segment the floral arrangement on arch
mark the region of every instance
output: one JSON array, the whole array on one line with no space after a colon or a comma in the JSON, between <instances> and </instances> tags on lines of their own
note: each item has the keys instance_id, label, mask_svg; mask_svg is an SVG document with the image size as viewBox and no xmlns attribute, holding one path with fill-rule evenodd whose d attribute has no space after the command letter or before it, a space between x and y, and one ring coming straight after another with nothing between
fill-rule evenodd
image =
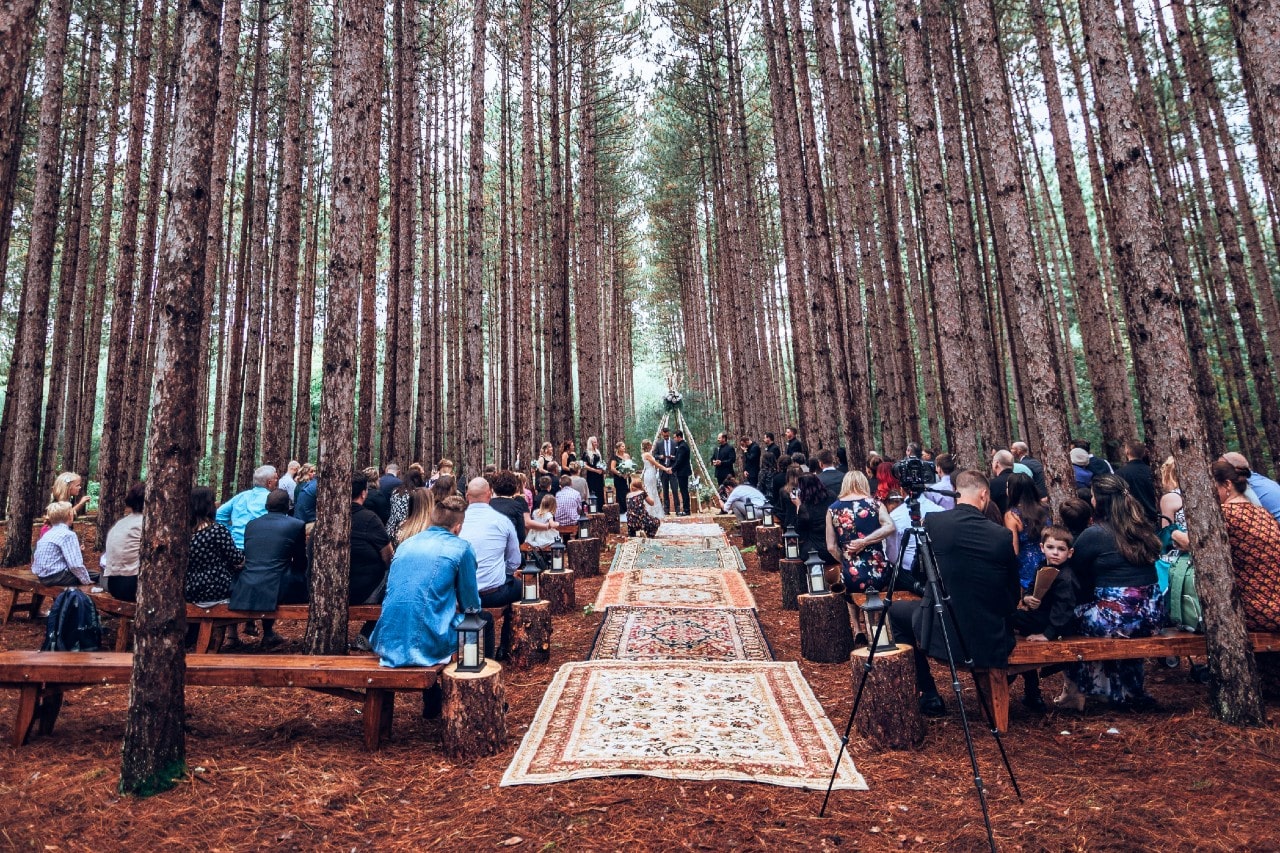
<instances>
[{"instance_id":1,"label":"floral arrangement on arch","mask_svg":"<svg viewBox=\"0 0 1280 853\"><path fill-rule=\"evenodd\" d=\"M668 411L674 411L680 408L682 403L682 396L678 391L672 390L663 398L664 407Z\"/></svg>"}]
</instances>

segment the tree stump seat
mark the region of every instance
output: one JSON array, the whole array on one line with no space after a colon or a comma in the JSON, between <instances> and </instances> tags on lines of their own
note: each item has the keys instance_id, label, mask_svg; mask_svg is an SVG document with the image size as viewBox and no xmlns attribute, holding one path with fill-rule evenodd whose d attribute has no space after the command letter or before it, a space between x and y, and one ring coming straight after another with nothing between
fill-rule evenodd
<instances>
[{"instance_id":1,"label":"tree stump seat","mask_svg":"<svg viewBox=\"0 0 1280 853\"><path fill-rule=\"evenodd\" d=\"M775 524L771 527L759 526L755 529L755 541L760 570L768 572L779 572L779 562L784 549L782 540L783 532L782 528Z\"/></svg>"},{"instance_id":2,"label":"tree stump seat","mask_svg":"<svg viewBox=\"0 0 1280 853\"><path fill-rule=\"evenodd\" d=\"M980 680L997 728L1001 733L1008 729L1010 699L1008 677L1054 664L1116 660L1191 656L1207 654L1205 635L1170 629L1156 636L1130 639L1085 637L1069 637L1047 642L1030 641L1020 638L1011 654L1006 668L974 671L975 680ZM1280 633L1249 632L1254 653L1280 652Z\"/></svg>"},{"instance_id":3,"label":"tree stump seat","mask_svg":"<svg viewBox=\"0 0 1280 853\"><path fill-rule=\"evenodd\" d=\"M739 532L743 547L751 547L757 544L756 535L760 522L757 520L743 520L739 522Z\"/></svg>"},{"instance_id":4,"label":"tree stump seat","mask_svg":"<svg viewBox=\"0 0 1280 853\"><path fill-rule=\"evenodd\" d=\"M376 657L365 656L252 655L187 655L186 660L186 684L190 686L284 688L304 688L363 702L364 746L375 751L391 732L395 691L422 691L434 685L446 666L392 668L380 666ZM21 691L11 741L16 748L25 742L37 718L41 734L51 734L66 690L104 684L129 684L133 666L133 654L114 652L52 652L0 651L0 687Z\"/></svg>"},{"instance_id":5,"label":"tree stump seat","mask_svg":"<svg viewBox=\"0 0 1280 853\"><path fill-rule=\"evenodd\" d=\"M839 663L848 661L855 644L848 607L843 596L831 594L812 595L807 593L797 596L802 657L806 660L819 663Z\"/></svg>"}]
</instances>

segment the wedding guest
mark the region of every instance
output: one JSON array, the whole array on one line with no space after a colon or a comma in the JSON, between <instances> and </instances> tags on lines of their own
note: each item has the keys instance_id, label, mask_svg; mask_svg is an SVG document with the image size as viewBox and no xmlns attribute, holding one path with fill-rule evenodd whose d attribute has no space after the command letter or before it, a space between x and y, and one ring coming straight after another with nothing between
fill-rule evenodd
<instances>
[{"instance_id":1,"label":"wedding guest","mask_svg":"<svg viewBox=\"0 0 1280 853\"><path fill-rule=\"evenodd\" d=\"M53 502L67 502L72 504L72 511L73 519L83 511L89 502L90 496L83 492L84 481L78 473L68 471L60 473L54 480L51 497Z\"/></svg>"},{"instance_id":2,"label":"wedding guest","mask_svg":"<svg viewBox=\"0 0 1280 853\"><path fill-rule=\"evenodd\" d=\"M381 491L368 489L369 479L364 473L354 474L351 483L351 514L349 604L380 604L385 590L386 572L395 551L383 520L365 505L370 494ZM375 623L367 620L363 625L355 642L356 649L371 651L368 640Z\"/></svg>"},{"instance_id":3,"label":"wedding guest","mask_svg":"<svg viewBox=\"0 0 1280 853\"><path fill-rule=\"evenodd\" d=\"M739 441L743 456L744 483L754 486L759 482L761 464L761 447L747 435L741 435Z\"/></svg>"},{"instance_id":4,"label":"wedding guest","mask_svg":"<svg viewBox=\"0 0 1280 853\"><path fill-rule=\"evenodd\" d=\"M1127 483L1130 496L1139 503L1153 530L1160 528L1155 474L1149 462L1149 450L1144 443L1134 440L1125 442L1126 464L1115 472Z\"/></svg>"},{"instance_id":5,"label":"wedding guest","mask_svg":"<svg viewBox=\"0 0 1280 853\"><path fill-rule=\"evenodd\" d=\"M1236 584L1244 611L1246 627L1251 631L1280 632L1280 526L1265 508L1252 504L1244 495L1251 478L1242 469L1225 460L1218 460L1211 468L1227 529Z\"/></svg>"},{"instance_id":6,"label":"wedding guest","mask_svg":"<svg viewBox=\"0 0 1280 853\"><path fill-rule=\"evenodd\" d=\"M206 487L196 487L191 491L190 504L193 532L190 548L190 558L185 579L184 593L185 601L193 603L206 603L224 601L229 598L234 576L243 568L243 554L235 543L228 528L215 522L215 506L213 489Z\"/></svg>"},{"instance_id":7,"label":"wedding guest","mask_svg":"<svg viewBox=\"0 0 1280 853\"><path fill-rule=\"evenodd\" d=\"M285 474L279 480L278 487L286 491L289 496L290 502L294 503L297 484L297 475L301 467L301 463L297 460L290 460L287 466Z\"/></svg>"},{"instance_id":8,"label":"wedding guest","mask_svg":"<svg viewBox=\"0 0 1280 853\"><path fill-rule=\"evenodd\" d=\"M368 485L364 506L366 510L373 512L385 526L390 518L390 495L382 490L378 486L380 474L376 466L369 466L362 471Z\"/></svg>"},{"instance_id":9,"label":"wedding guest","mask_svg":"<svg viewBox=\"0 0 1280 853\"><path fill-rule=\"evenodd\" d=\"M553 495L545 495L539 506L532 514L532 520L535 524L530 529L525 541L531 548L540 549L548 548L561 538L557 531L558 525L555 520L556 500Z\"/></svg>"},{"instance_id":10,"label":"wedding guest","mask_svg":"<svg viewBox=\"0 0 1280 853\"><path fill-rule=\"evenodd\" d=\"M137 576L140 565L140 553L145 493L145 483L137 482L130 487L124 499L126 512L107 534L104 550L99 560L103 585L109 594L118 600L136 602Z\"/></svg>"},{"instance_id":11,"label":"wedding guest","mask_svg":"<svg viewBox=\"0 0 1280 853\"><path fill-rule=\"evenodd\" d=\"M530 516L528 505L523 496L517 497L518 480L511 471L500 471L486 477L494 494L490 501L490 506L511 521L516 532L518 543L523 544L526 540L528 526L526 521Z\"/></svg>"},{"instance_id":12,"label":"wedding guest","mask_svg":"<svg viewBox=\"0 0 1280 853\"><path fill-rule=\"evenodd\" d=\"M799 478L796 492L791 496L791 502L796 511L794 525L800 538L801 558L807 558L810 552L816 552L828 565L836 563L836 558L827 548L826 530L827 526L827 511L832 502L830 494L817 474L804 474Z\"/></svg>"},{"instance_id":13,"label":"wedding guest","mask_svg":"<svg viewBox=\"0 0 1280 853\"><path fill-rule=\"evenodd\" d=\"M1221 457L1227 462L1243 472L1248 479L1248 491L1252 493L1250 497L1251 502L1264 508L1275 518L1280 522L1280 484L1256 471L1252 470L1246 457L1237 452L1228 452Z\"/></svg>"},{"instance_id":14,"label":"wedding guest","mask_svg":"<svg viewBox=\"0 0 1280 853\"><path fill-rule=\"evenodd\" d=\"M300 469L295 490L294 517L299 519L308 525L308 531L315 522L316 514L318 483L317 468L309 462Z\"/></svg>"},{"instance_id":15,"label":"wedding guest","mask_svg":"<svg viewBox=\"0 0 1280 853\"><path fill-rule=\"evenodd\" d=\"M91 581L91 576L85 566L78 538L70 526L74 518L73 505L65 500L48 504L45 516L49 529L37 542L30 569L46 586L88 585Z\"/></svg>"},{"instance_id":16,"label":"wedding guest","mask_svg":"<svg viewBox=\"0 0 1280 853\"><path fill-rule=\"evenodd\" d=\"M492 491L484 478L475 478L468 483L465 517L459 536L471 545L476 561L477 584L482 608L504 608L504 616L501 640L495 653L492 624L486 626L486 654L500 660L505 658L510 643L511 623L510 604L522 596L522 583L517 573L522 561L514 527L509 520L491 506Z\"/></svg>"},{"instance_id":17,"label":"wedding guest","mask_svg":"<svg viewBox=\"0 0 1280 853\"><path fill-rule=\"evenodd\" d=\"M831 503L826 514L825 537L826 552L839 562L846 594L863 593L870 589L884 589L886 564L883 542L895 533L896 528L887 506L871 496L865 476L861 472L853 471L844 475L836 500Z\"/></svg>"},{"instance_id":18,"label":"wedding guest","mask_svg":"<svg viewBox=\"0 0 1280 853\"><path fill-rule=\"evenodd\" d=\"M933 488L948 491L954 491L953 476L957 467L953 455L945 452L937 455L935 465L939 473L939 477ZM955 497L932 492L923 495L938 507L945 510L953 509L955 505Z\"/></svg>"},{"instance_id":19,"label":"wedding guest","mask_svg":"<svg viewBox=\"0 0 1280 853\"><path fill-rule=\"evenodd\" d=\"M795 428L789 427L784 430L785 447L785 451L789 456L793 456L798 453L803 455L808 453L804 441L801 441Z\"/></svg>"},{"instance_id":20,"label":"wedding guest","mask_svg":"<svg viewBox=\"0 0 1280 853\"><path fill-rule=\"evenodd\" d=\"M289 503L287 492L276 488L269 494L266 504L266 514L249 522L245 530L244 566L233 582L230 601L231 609L245 611L273 611L281 604L306 603L308 596L305 523L288 515ZM265 649L283 644L283 638L274 632L274 619L263 619L263 631L259 647Z\"/></svg>"},{"instance_id":21,"label":"wedding guest","mask_svg":"<svg viewBox=\"0 0 1280 853\"><path fill-rule=\"evenodd\" d=\"M397 528L395 540L397 545L422 532L430 527L435 503L431 490L425 487L421 487L414 490L410 496L408 516Z\"/></svg>"},{"instance_id":22,"label":"wedding guest","mask_svg":"<svg viewBox=\"0 0 1280 853\"><path fill-rule=\"evenodd\" d=\"M661 524L661 520L648 513L648 507L655 505L654 498L646 492L643 481L640 476L633 475L630 480L630 490L626 495L625 501L628 529L628 535L634 537L642 533L651 538L655 536Z\"/></svg>"},{"instance_id":23,"label":"wedding guest","mask_svg":"<svg viewBox=\"0 0 1280 853\"><path fill-rule=\"evenodd\" d=\"M1014 550L1019 559L1019 579L1024 592L1032 588L1037 570L1044 563L1044 554L1040 547L1040 534L1048 520L1048 510L1039 501L1033 479L1025 474L1016 473L1010 475L1007 482L1008 509L1003 516L1003 524L1011 533Z\"/></svg>"},{"instance_id":24,"label":"wedding guest","mask_svg":"<svg viewBox=\"0 0 1280 853\"><path fill-rule=\"evenodd\" d=\"M717 487L723 487L725 480L734 474L734 465L736 461L736 452L730 443L727 433L721 432L717 436L717 446L712 455L713 472L717 482Z\"/></svg>"},{"instance_id":25,"label":"wedding guest","mask_svg":"<svg viewBox=\"0 0 1280 853\"><path fill-rule=\"evenodd\" d=\"M251 489L239 493L218 508L216 515L216 521L228 529L238 549L243 549L244 539L244 530L248 522L266 513L266 500L271 490L277 487L278 480L276 469L270 465L264 465L254 470Z\"/></svg>"},{"instance_id":26,"label":"wedding guest","mask_svg":"<svg viewBox=\"0 0 1280 853\"><path fill-rule=\"evenodd\" d=\"M582 503L581 493L573 486L572 479L569 475L562 475L559 480L560 490L554 494L557 502L556 521L562 525L576 526L581 513Z\"/></svg>"}]
</instances>

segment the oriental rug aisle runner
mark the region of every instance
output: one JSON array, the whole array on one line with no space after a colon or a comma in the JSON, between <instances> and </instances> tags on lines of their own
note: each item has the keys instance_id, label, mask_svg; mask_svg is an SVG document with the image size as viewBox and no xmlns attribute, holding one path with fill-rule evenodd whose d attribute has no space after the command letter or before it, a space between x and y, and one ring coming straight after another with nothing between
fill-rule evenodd
<instances>
[{"instance_id":1,"label":"oriental rug aisle runner","mask_svg":"<svg viewBox=\"0 0 1280 853\"><path fill-rule=\"evenodd\" d=\"M754 608L757 604L740 571L696 568L637 568L624 571L611 571L606 576L594 605L597 611L613 606L732 608Z\"/></svg>"},{"instance_id":2,"label":"oriental rug aisle runner","mask_svg":"<svg viewBox=\"0 0 1280 853\"><path fill-rule=\"evenodd\" d=\"M557 673L501 785L534 784L604 776L639 774L674 779L755 781L791 787L825 789L839 746L839 738L795 663L660 661L600 661L565 664ZM850 761L841 761L836 789L866 789L866 783Z\"/></svg>"},{"instance_id":3,"label":"oriental rug aisle runner","mask_svg":"<svg viewBox=\"0 0 1280 853\"><path fill-rule=\"evenodd\" d=\"M712 537L706 537L678 547L670 543L650 540L630 539L617 546L610 567L610 572L642 568L702 568L738 571L746 570L738 550L726 542L722 534ZM707 548L706 541L712 544Z\"/></svg>"},{"instance_id":4,"label":"oriental rug aisle runner","mask_svg":"<svg viewBox=\"0 0 1280 853\"><path fill-rule=\"evenodd\" d=\"M741 609L610 607L605 614L590 656L594 660L634 660L771 661L773 656L753 610Z\"/></svg>"},{"instance_id":5,"label":"oriental rug aisle runner","mask_svg":"<svg viewBox=\"0 0 1280 853\"><path fill-rule=\"evenodd\" d=\"M698 522L682 523L667 519L659 528L654 538L660 540L667 539L686 540L704 537L711 537L717 541L724 541L724 532L720 525L714 522Z\"/></svg>"}]
</instances>

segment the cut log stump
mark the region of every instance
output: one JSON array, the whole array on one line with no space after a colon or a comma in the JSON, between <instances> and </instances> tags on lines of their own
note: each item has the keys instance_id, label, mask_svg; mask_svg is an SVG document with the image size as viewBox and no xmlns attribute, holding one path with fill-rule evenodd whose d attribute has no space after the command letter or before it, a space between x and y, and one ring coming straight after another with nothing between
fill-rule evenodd
<instances>
[{"instance_id":1,"label":"cut log stump","mask_svg":"<svg viewBox=\"0 0 1280 853\"><path fill-rule=\"evenodd\" d=\"M755 531L756 552L758 556L760 569L764 571L775 572L779 571L779 562L782 552L782 530L776 523L773 527L758 526Z\"/></svg>"},{"instance_id":2,"label":"cut log stump","mask_svg":"<svg viewBox=\"0 0 1280 853\"><path fill-rule=\"evenodd\" d=\"M512 669L527 669L537 663L544 663L550 659L550 644L552 632L552 613L550 603L544 599L533 603L516 602L512 604L511 623L511 642L508 661Z\"/></svg>"},{"instance_id":3,"label":"cut log stump","mask_svg":"<svg viewBox=\"0 0 1280 853\"><path fill-rule=\"evenodd\" d=\"M589 513L589 524L592 537L603 541L608 531L606 530L607 520L605 514L601 512L599 513Z\"/></svg>"},{"instance_id":4,"label":"cut log stump","mask_svg":"<svg viewBox=\"0 0 1280 853\"><path fill-rule=\"evenodd\" d=\"M780 559L779 564L782 601L782 609L793 611L798 610L797 597L807 589L806 580L806 568L804 562L800 560Z\"/></svg>"},{"instance_id":5,"label":"cut log stump","mask_svg":"<svg viewBox=\"0 0 1280 853\"><path fill-rule=\"evenodd\" d=\"M576 573L580 577L589 578L600 574L599 564L602 550L601 539L594 537L586 539L574 539L567 542L567 548L568 568Z\"/></svg>"},{"instance_id":6,"label":"cut log stump","mask_svg":"<svg viewBox=\"0 0 1280 853\"><path fill-rule=\"evenodd\" d=\"M757 531L759 524L759 520L743 520L739 522L739 531L741 538L743 547L750 547L757 544Z\"/></svg>"},{"instance_id":7,"label":"cut log stump","mask_svg":"<svg viewBox=\"0 0 1280 853\"><path fill-rule=\"evenodd\" d=\"M911 647L899 645L896 649L879 651L874 657L855 722L858 733L870 744L880 749L908 750L920 746L925 737L926 728L918 707L914 658ZM854 695L866 669L868 649L864 647L854 651L851 656Z\"/></svg>"},{"instance_id":8,"label":"cut log stump","mask_svg":"<svg viewBox=\"0 0 1280 853\"><path fill-rule=\"evenodd\" d=\"M848 660L854 644L848 608L843 597L832 594L815 595L803 594L797 597L802 656L807 660L820 663L836 663Z\"/></svg>"},{"instance_id":9,"label":"cut log stump","mask_svg":"<svg viewBox=\"0 0 1280 853\"><path fill-rule=\"evenodd\" d=\"M570 570L560 572L544 571L540 576L540 591L542 596L550 605L551 615L561 615L576 610L576 594L575 583L576 573Z\"/></svg>"},{"instance_id":10,"label":"cut log stump","mask_svg":"<svg viewBox=\"0 0 1280 853\"><path fill-rule=\"evenodd\" d=\"M456 672L456 663L446 667L442 674L443 710L442 746L447 756L454 761L468 761L494 754L505 747L507 738L505 693L501 665L490 659L481 672Z\"/></svg>"},{"instance_id":11,"label":"cut log stump","mask_svg":"<svg viewBox=\"0 0 1280 853\"><path fill-rule=\"evenodd\" d=\"M731 535L736 532L738 523L736 516L726 513L720 513L713 516L712 520L722 528L723 532L727 535Z\"/></svg>"},{"instance_id":12,"label":"cut log stump","mask_svg":"<svg viewBox=\"0 0 1280 853\"><path fill-rule=\"evenodd\" d=\"M618 504L606 504L602 509L602 514L604 518L605 531L610 534L617 535L621 533L621 529L620 520L621 510Z\"/></svg>"}]
</instances>

